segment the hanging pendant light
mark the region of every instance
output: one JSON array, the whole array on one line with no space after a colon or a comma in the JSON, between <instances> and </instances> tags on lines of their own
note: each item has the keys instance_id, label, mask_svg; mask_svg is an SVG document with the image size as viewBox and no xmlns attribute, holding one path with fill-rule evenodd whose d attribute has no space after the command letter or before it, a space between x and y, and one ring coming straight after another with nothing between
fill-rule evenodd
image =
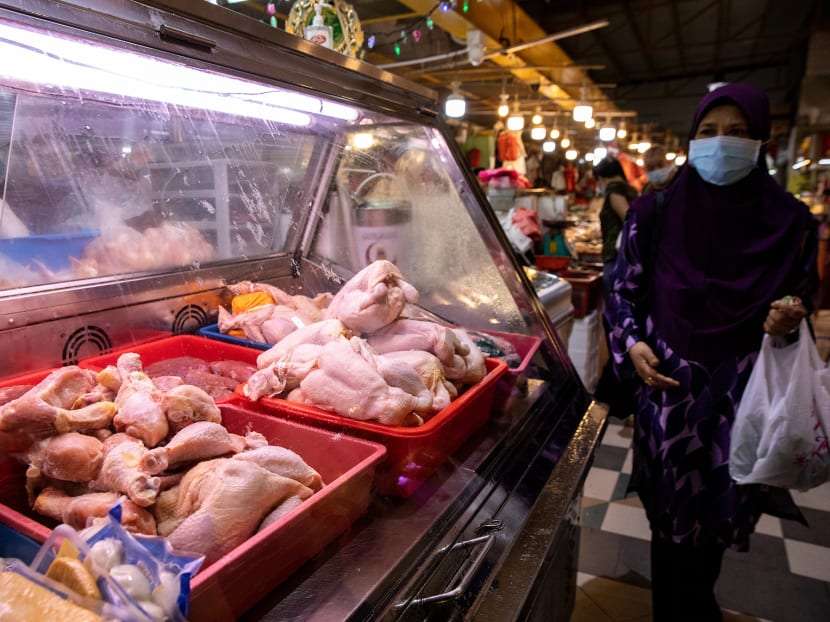
<instances>
[{"instance_id":1,"label":"hanging pendant light","mask_svg":"<svg viewBox=\"0 0 830 622\"><path fill-rule=\"evenodd\" d=\"M614 140L617 135L617 131L615 127L610 123L606 119L606 123L600 128L599 133L599 139L604 142L610 142Z\"/></svg>"},{"instance_id":2,"label":"hanging pendant light","mask_svg":"<svg viewBox=\"0 0 830 622\"><path fill-rule=\"evenodd\" d=\"M574 107L572 112L574 121L581 123L584 123L593 116L593 108L586 100L586 87L583 85L581 89L581 98Z\"/></svg>"},{"instance_id":3,"label":"hanging pendant light","mask_svg":"<svg viewBox=\"0 0 830 622\"><path fill-rule=\"evenodd\" d=\"M620 124L620 126L616 133L617 137L618 138L623 139L627 136L627 132L626 127L624 119Z\"/></svg>"},{"instance_id":4,"label":"hanging pendant light","mask_svg":"<svg viewBox=\"0 0 830 622\"><path fill-rule=\"evenodd\" d=\"M554 125L550 133L550 138L554 140L559 139L560 135L560 131L558 127L558 113L554 117Z\"/></svg>"},{"instance_id":5,"label":"hanging pendant light","mask_svg":"<svg viewBox=\"0 0 830 622\"><path fill-rule=\"evenodd\" d=\"M513 112L507 119L507 129L513 131L521 131L524 127L525 123L524 118L521 114L518 101L514 101L513 108Z\"/></svg>"},{"instance_id":6,"label":"hanging pendant light","mask_svg":"<svg viewBox=\"0 0 830 622\"><path fill-rule=\"evenodd\" d=\"M445 101L445 113L447 117L454 118L459 118L464 116L466 112L466 100L459 92L460 83L456 81L451 83L452 92Z\"/></svg>"},{"instance_id":7,"label":"hanging pendant light","mask_svg":"<svg viewBox=\"0 0 830 622\"><path fill-rule=\"evenodd\" d=\"M499 95L500 103L498 109L498 116L503 118L508 116L510 109L509 111L508 101L509 95L503 92Z\"/></svg>"},{"instance_id":8,"label":"hanging pendant light","mask_svg":"<svg viewBox=\"0 0 830 622\"><path fill-rule=\"evenodd\" d=\"M536 106L534 114L531 120L532 125L536 126L541 125L543 121L543 117L541 113L541 106Z\"/></svg>"}]
</instances>

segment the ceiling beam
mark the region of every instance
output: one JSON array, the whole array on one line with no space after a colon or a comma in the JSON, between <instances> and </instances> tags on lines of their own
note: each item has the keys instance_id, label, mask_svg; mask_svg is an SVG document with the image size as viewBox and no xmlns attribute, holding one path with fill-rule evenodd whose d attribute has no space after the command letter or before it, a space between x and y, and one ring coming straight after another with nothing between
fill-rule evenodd
<instances>
[{"instance_id":1,"label":"ceiling beam","mask_svg":"<svg viewBox=\"0 0 830 622\"><path fill-rule=\"evenodd\" d=\"M470 3L468 12L463 14L457 11L434 11L436 5L434 0L398 0L401 4L416 13L423 15L431 14L434 24L458 40L466 40L468 29L478 29L484 34L486 49L485 54L502 49L506 34L512 35L509 47L542 39L549 36L524 11L514 0L484 0ZM520 81L532 85L541 85L539 92L566 109L572 109L581 93L581 89L570 87L561 87L557 82L538 70L528 68L549 65L568 65L557 78L565 84L584 83L589 86L592 82L586 71L580 69L564 51L552 40L508 54L500 54L490 57L490 61L502 67ZM510 15L510 33L505 33L504 16ZM605 107L613 107L613 103L603 94ZM499 15L503 19L493 19Z\"/></svg>"}]
</instances>

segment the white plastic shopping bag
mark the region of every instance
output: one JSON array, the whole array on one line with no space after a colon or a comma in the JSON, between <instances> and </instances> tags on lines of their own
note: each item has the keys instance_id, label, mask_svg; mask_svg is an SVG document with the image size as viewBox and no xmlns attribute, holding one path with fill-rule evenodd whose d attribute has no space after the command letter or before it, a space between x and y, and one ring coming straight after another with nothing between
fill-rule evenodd
<instances>
[{"instance_id":1,"label":"white plastic shopping bag","mask_svg":"<svg viewBox=\"0 0 830 622\"><path fill-rule=\"evenodd\" d=\"M830 447L827 442L830 429L830 371L819 356L808 329L806 320L802 320L798 342L776 348L774 338L764 335L760 352L735 416L731 437L730 458L730 475L740 484L757 483L806 490L830 480Z\"/></svg>"}]
</instances>

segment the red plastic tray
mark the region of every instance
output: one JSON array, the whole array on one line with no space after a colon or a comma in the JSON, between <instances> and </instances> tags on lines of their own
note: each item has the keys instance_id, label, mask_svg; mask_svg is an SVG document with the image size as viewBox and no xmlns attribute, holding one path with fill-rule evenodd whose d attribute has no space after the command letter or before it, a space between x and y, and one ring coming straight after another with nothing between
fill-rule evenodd
<instances>
[{"instance_id":1,"label":"red plastic tray","mask_svg":"<svg viewBox=\"0 0 830 622\"><path fill-rule=\"evenodd\" d=\"M542 342L542 338L520 334L476 329L480 333L487 334L501 338L513 345L517 353L521 358L520 364L515 367L508 367L508 373L516 375L522 374L526 369Z\"/></svg>"},{"instance_id":2,"label":"red plastic tray","mask_svg":"<svg viewBox=\"0 0 830 622\"><path fill-rule=\"evenodd\" d=\"M212 564L200 570L191 581L191 603L189 619L202 621L235 620L351 525L368 507L372 480L377 466L387 452L382 445L290 421L258 414L234 404L222 404L223 422L230 431L242 434L250 428L265 435L272 444L278 444L298 453L321 474L326 486L279 520ZM45 541L54 525L53 521L33 513L26 506L24 482L25 466L8 460L0 463L0 522L40 543Z\"/></svg>"},{"instance_id":3,"label":"red plastic tray","mask_svg":"<svg viewBox=\"0 0 830 622\"><path fill-rule=\"evenodd\" d=\"M378 468L375 486L381 493L408 498L473 432L484 424L489 417L497 382L507 370L506 362L494 359L485 359L487 374L481 381L470 387L448 406L417 427L398 427L348 418L316 407L276 398L262 398L254 403L236 393L239 399L256 406L260 411L280 417L286 417L383 444L387 450L387 458Z\"/></svg>"},{"instance_id":4,"label":"red plastic tray","mask_svg":"<svg viewBox=\"0 0 830 622\"><path fill-rule=\"evenodd\" d=\"M99 370L109 365L114 365L121 354L128 352L134 352L140 355L143 368L159 361L185 356L190 356L210 362L224 360L231 360L238 361L256 366L256 360L261 351L246 347L198 336L188 335L177 335L129 346L122 347L110 353L81 359L78 364L82 367ZM215 399L218 404L230 401L228 397Z\"/></svg>"}]
</instances>

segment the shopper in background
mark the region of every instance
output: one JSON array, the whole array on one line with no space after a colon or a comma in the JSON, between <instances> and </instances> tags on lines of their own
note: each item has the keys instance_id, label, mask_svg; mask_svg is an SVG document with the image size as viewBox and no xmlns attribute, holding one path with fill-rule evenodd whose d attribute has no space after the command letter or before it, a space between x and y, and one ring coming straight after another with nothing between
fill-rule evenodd
<instances>
[{"instance_id":1,"label":"shopper in background","mask_svg":"<svg viewBox=\"0 0 830 622\"><path fill-rule=\"evenodd\" d=\"M661 145L653 145L643 155L643 164L646 174L646 180L642 189L641 194L645 194L663 189L668 186L677 170L675 166L666 160L666 149Z\"/></svg>"},{"instance_id":2,"label":"shopper in background","mask_svg":"<svg viewBox=\"0 0 830 622\"><path fill-rule=\"evenodd\" d=\"M597 182L597 189L604 194L603 204L599 214L602 242L603 281L606 295L610 292L610 288L614 277L620 237L623 227L623 221L631 203L637 196L637 191L628 184L622 167L618 160L611 156L607 156L596 165L593 172Z\"/></svg>"},{"instance_id":3,"label":"shopper in background","mask_svg":"<svg viewBox=\"0 0 830 622\"><path fill-rule=\"evenodd\" d=\"M634 201L623 230L618 277L605 313L611 328L610 349L619 377L637 380L633 469L630 488L638 492L652 529L651 565L654 622L721 621L721 612L713 592L725 549L748 550L750 536L762 511L804 521L787 491L758 485L739 486L729 477L728 462L731 429L736 409L758 353L764 332L776 336L790 336L808 312L804 303L786 304L781 299L789 294L809 303L816 289L816 224L806 206L780 188L766 172L764 144L770 137L769 101L765 93L753 85L735 83L708 92L697 107L691 130L689 160L665 191L662 210L656 210L655 193Z\"/></svg>"}]
</instances>

